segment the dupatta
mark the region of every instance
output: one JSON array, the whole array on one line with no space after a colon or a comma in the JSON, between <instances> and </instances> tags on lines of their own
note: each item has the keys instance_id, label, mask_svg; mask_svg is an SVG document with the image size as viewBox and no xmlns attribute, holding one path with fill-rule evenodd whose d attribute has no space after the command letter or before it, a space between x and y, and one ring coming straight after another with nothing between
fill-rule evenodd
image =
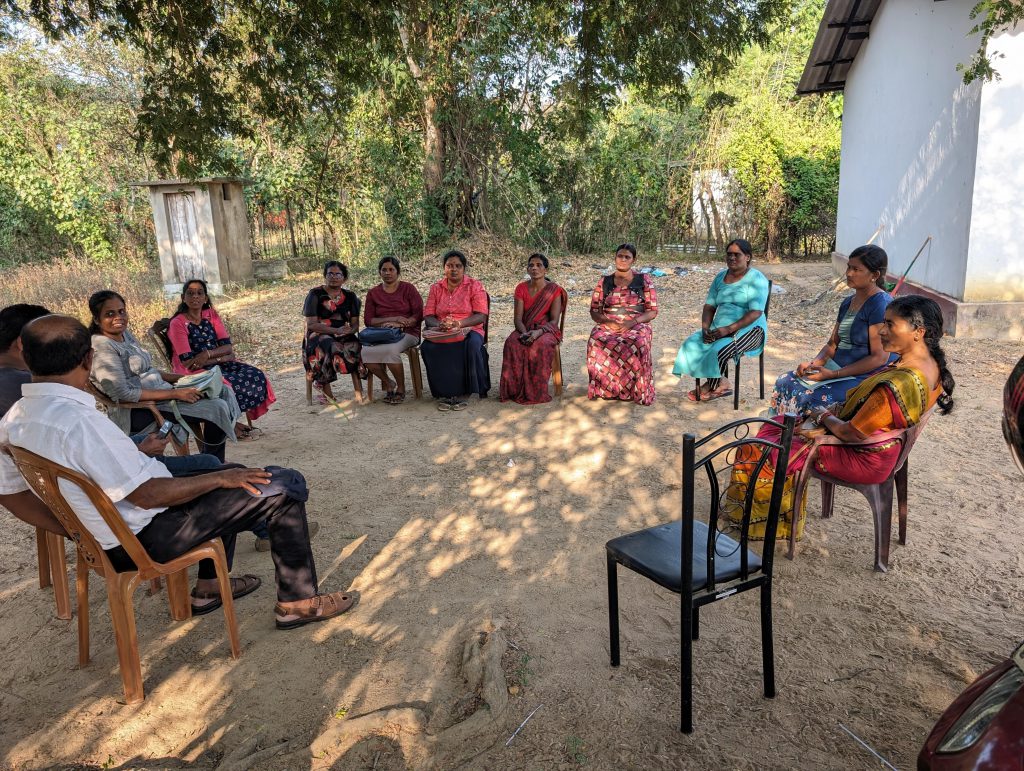
<instances>
[{"instance_id":1,"label":"dupatta","mask_svg":"<svg viewBox=\"0 0 1024 771\"><path fill-rule=\"evenodd\" d=\"M540 323L546 317L555 299L560 296L563 298L563 304L567 299L567 295L564 289L554 282L548 282L534 298L529 308L523 311L523 324L529 329L540 328L555 335L556 339L560 342L562 336L556 319Z\"/></svg>"},{"instance_id":2,"label":"dupatta","mask_svg":"<svg viewBox=\"0 0 1024 771\"><path fill-rule=\"evenodd\" d=\"M898 423L901 417L904 424L896 428L906 428L919 422L923 413L927 410L929 398L929 389L922 374L912 368L894 366L886 369L868 378L855 388L850 391L838 417L848 421L864 404L876 388L881 388Z\"/></svg>"}]
</instances>

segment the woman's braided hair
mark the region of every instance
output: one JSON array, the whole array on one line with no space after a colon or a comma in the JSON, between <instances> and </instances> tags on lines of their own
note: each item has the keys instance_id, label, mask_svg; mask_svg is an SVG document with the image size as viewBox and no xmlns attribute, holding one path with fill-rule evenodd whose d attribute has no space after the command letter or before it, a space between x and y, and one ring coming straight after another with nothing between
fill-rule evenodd
<instances>
[{"instance_id":1,"label":"woman's braided hair","mask_svg":"<svg viewBox=\"0 0 1024 771\"><path fill-rule=\"evenodd\" d=\"M947 414L955 407L952 395L955 385L954 378L948 368L945 352L940 343L943 333L943 316L940 308L934 300L918 295L908 295L897 298L888 306L891 311L915 327L924 330L924 340L930 354L938 366L942 391L937 400L937 405L941 414Z\"/></svg>"}]
</instances>

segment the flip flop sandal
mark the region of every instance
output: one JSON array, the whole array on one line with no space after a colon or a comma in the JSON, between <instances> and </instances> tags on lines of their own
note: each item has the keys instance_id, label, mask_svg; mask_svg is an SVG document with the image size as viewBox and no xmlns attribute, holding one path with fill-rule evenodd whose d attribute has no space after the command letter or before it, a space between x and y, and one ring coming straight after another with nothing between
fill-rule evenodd
<instances>
[{"instance_id":1,"label":"flip flop sandal","mask_svg":"<svg viewBox=\"0 0 1024 771\"><path fill-rule=\"evenodd\" d=\"M687 394L687 399L692 402L699 402L704 400L704 397L697 395L697 389L691 389Z\"/></svg>"},{"instance_id":2,"label":"flip flop sandal","mask_svg":"<svg viewBox=\"0 0 1024 771\"><path fill-rule=\"evenodd\" d=\"M468 407L468 402L459 400L453 402L451 409L455 411L459 411L464 410Z\"/></svg>"},{"instance_id":3,"label":"flip flop sandal","mask_svg":"<svg viewBox=\"0 0 1024 771\"><path fill-rule=\"evenodd\" d=\"M395 395L395 391L391 390L386 390L384 397L380 400L387 404L391 404L393 399Z\"/></svg>"},{"instance_id":4,"label":"flip flop sandal","mask_svg":"<svg viewBox=\"0 0 1024 771\"><path fill-rule=\"evenodd\" d=\"M725 389L723 390L713 391L705 395L701 400L712 400L724 397L730 396L734 393L732 389Z\"/></svg>"},{"instance_id":5,"label":"flip flop sandal","mask_svg":"<svg viewBox=\"0 0 1024 771\"><path fill-rule=\"evenodd\" d=\"M391 398L387 403L393 405L398 405L403 403L405 399L405 393L395 391Z\"/></svg>"},{"instance_id":6,"label":"flip flop sandal","mask_svg":"<svg viewBox=\"0 0 1024 771\"><path fill-rule=\"evenodd\" d=\"M451 401L445 399L438 402L438 410L444 412L450 411L453 409L453 405Z\"/></svg>"},{"instance_id":7,"label":"flip flop sandal","mask_svg":"<svg viewBox=\"0 0 1024 771\"><path fill-rule=\"evenodd\" d=\"M199 592L194 588L190 596L195 600L211 600L213 601L198 606L193 602L190 607L193 616L205 615L221 607L223 603L219 592ZM260 578L254 575L248 574L231 578L232 592L232 598L237 599L253 592L258 589L262 582ZM234 586L240 586L236 590Z\"/></svg>"}]
</instances>

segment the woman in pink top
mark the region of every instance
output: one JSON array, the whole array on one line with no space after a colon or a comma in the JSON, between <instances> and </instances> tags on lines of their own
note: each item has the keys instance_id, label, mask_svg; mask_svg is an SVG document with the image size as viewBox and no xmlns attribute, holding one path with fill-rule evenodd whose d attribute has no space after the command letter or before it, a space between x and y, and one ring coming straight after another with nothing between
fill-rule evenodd
<instances>
[{"instance_id":1,"label":"woman in pink top","mask_svg":"<svg viewBox=\"0 0 1024 771\"><path fill-rule=\"evenodd\" d=\"M168 326L168 336L172 349L171 364L175 373L182 375L192 374L217 364L234 391L240 407L252 421L265 414L276 400L274 392L263 370L236 359L231 339L221 319L211 303L205 281L191 278L183 286L180 303ZM237 426L236 433L248 435L248 427Z\"/></svg>"},{"instance_id":2,"label":"woman in pink top","mask_svg":"<svg viewBox=\"0 0 1024 771\"><path fill-rule=\"evenodd\" d=\"M421 350L432 394L439 399L439 410L444 411L466 409L466 395L474 393L485 399L491 386L484 326L488 318L489 298L481 282L465 274L468 263L466 256L458 250L451 250L443 255L444 278L431 286L424 312L425 331Z\"/></svg>"},{"instance_id":3,"label":"woman in pink top","mask_svg":"<svg viewBox=\"0 0 1024 771\"><path fill-rule=\"evenodd\" d=\"M379 328L400 330L404 335L397 342L372 345L363 344L361 357L369 372L379 378L386 392L384 401L389 404L401 404L405 397L405 379L401 353L420 343L420 327L423 316L423 301L417 289L411 284L400 280L400 262L396 257L388 255L379 260L378 270L382 283L368 291L364 306L364 325L366 329ZM394 383L388 378L388 370L394 378Z\"/></svg>"}]
</instances>

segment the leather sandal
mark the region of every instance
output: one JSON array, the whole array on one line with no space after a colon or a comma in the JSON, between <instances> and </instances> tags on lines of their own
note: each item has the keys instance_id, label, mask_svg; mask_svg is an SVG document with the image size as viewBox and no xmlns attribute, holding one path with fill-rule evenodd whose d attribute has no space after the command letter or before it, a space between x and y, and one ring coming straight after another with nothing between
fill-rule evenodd
<instances>
[{"instance_id":1,"label":"leather sandal","mask_svg":"<svg viewBox=\"0 0 1024 771\"><path fill-rule=\"evenodd\" d=\"M358 603L359 594L355 592L343 592L339 591L302 600L284 603L278 602L275 606L275 621L277 629L292 629L306 624L324 621L345 613L350 610Z\"/></svg>"},{"instance_id":2,"label":"leather sandal","mask_svg":"<svg viewBox=\"0 0 1024 771\"><path fill-rule=\"evenodd\" d=\"M384 400L389 404L394 405L398 405L403 403L406 395L405 392L395 391L391 396L390 400Z\"/></svg>"},{"instance_id":3,"label":"leather sandal","mask_svg":"<svg viewBox=\"0 0 1024 771\"><path fill-rule=\"evenodd\" d=\"M191 604L191 611L194 616L204 615L222 607L222 600L219 591L211 592L200 592L194 587L190 595L195 600L209 600L211 601L197 606L194 600ZM239 577L230 578L233 599L237 599L253 592L258 589L262 582L260 578L254 575L248 574Z\"/></svg>"}]
</instances>

